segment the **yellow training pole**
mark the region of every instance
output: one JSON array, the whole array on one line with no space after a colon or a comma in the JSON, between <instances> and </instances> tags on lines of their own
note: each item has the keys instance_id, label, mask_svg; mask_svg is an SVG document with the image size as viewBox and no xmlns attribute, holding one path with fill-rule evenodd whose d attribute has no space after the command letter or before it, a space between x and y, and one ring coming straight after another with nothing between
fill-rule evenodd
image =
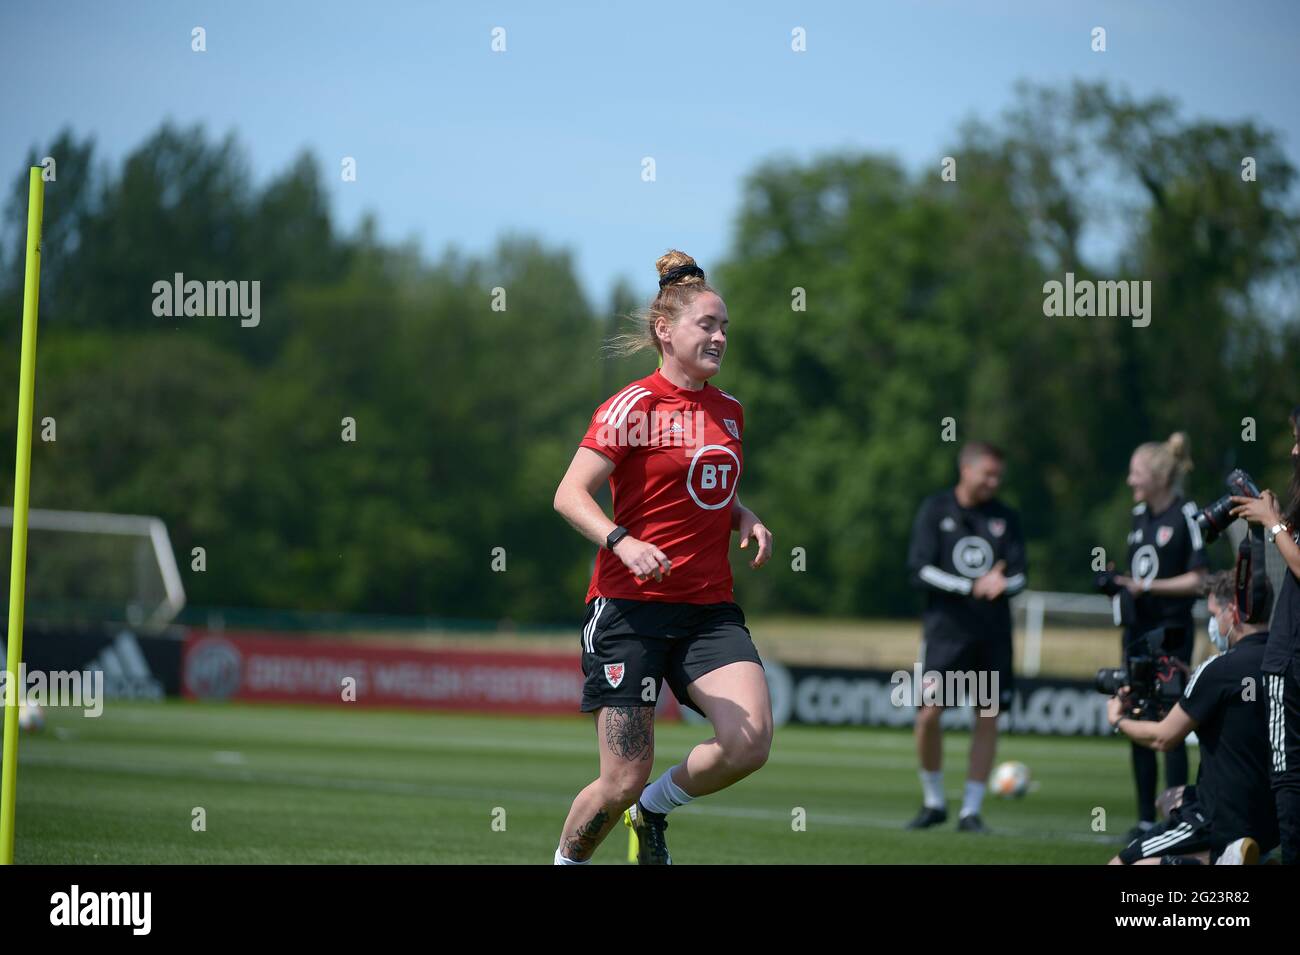
<instances>
[{"instance_id":1,"label":"yellow training pole","mask_svg":"<svg viewBox=\"0 0 1300 955\"><path fill-rule=\"evenodd\" d=\"M44 189L41 167L31 167L29 177L29 198L21 353L12 536L10 596L7 638L7 679L4 704L3 765L0 769L0 864L13 864L18 732L18 694L24 689L17 685L22 649L34 391L35 361Z\"/></svg>"}]
</instances>

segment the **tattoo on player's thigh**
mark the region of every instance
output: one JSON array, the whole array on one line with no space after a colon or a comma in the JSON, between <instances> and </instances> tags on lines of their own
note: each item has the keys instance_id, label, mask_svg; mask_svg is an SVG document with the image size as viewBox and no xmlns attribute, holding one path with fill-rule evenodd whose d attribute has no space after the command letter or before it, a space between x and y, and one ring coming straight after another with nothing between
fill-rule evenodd
<instances>
[{"instance_id":1,"label":"tattoo on player's thigh","mask_svg":"<svg viewBox=\"0 0 1300 955\"><path fill-rule=\"evenodd\" d=\"M644 707L617 706L605 708L605 739L611 753L622 759L630 761L646 761L653 758L653 707Z\"/></svg>"}]
</instances>

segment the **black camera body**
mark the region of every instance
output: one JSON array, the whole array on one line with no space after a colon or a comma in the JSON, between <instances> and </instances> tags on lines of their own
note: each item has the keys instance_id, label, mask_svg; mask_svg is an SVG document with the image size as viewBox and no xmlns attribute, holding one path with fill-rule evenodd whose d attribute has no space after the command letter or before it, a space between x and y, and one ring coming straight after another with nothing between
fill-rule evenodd
<instances>
[{"instance_id":1,"label":"black camera body","mask_svg":"<svg viewBox=\"0 0 1300 955\"><path fill-rule=\"evenodd\" d=\"M1205 508L1197 515L1196 520L1205 543L1212 543L1235 519L1230 512L1234 506L1231 500L1232 495L1259 498L1260 492L1250 475L1241 468L1232 470L1225 482L1230 494L1225 495Z\"/></svg>"},{"instance_id":2,"label":"black camera body","mask_svg":"<svg viewBox=\"0 0 1300 955\"><path fill-rule=\"evenodd\" d=\"M1136 600L1128 590L1117 582L1118 573L1109 570L1096 573L1094 584L1097 590L1111 597L1114 611L1114 621L1117 626L1130 627L1137 617Z\"/></svg>"},{"instance_id":3,"label":"black camera body","mask_svg":"<svg viewBox=\"0 0 1300 955\"><path fill-rule=\"evenodd\" d=\"M1108 596L1112 596L1124 589L1118 583L1115 579L1119 576L1115 571L1108 570L1099 572L1095 575L1094 584L1095 588L1100 592Z\"/></svg>"},{"instance_id":4,"label":"black camera body","mask_svg":"<svg viewBox=\"0 0 1300 955\"><path fill-rule=\"evenodd\" d=\"M1183 645L1187 635L1185 627L1167 626L1148 632L1128 648L1124 668L1104 668L1098 671L1094 687L1106 696L1115 696L1124 685L1129 688L1126 713L1130 718L1157 721L1163 718L1181 697L1185 689L1188 673L1186 665L1173 654L1173 650Z\"/></svg>"}]
</instances>

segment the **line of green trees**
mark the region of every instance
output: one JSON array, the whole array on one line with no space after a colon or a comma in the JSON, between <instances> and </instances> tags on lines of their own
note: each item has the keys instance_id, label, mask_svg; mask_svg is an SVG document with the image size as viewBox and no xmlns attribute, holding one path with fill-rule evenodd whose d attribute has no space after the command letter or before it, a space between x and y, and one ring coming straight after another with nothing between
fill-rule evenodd
<instances>
[{"instance_id":1,"label":"line of green trees","mask_svg":"<svg viewBox=\"0 0 1300 955\"><path fill-rule=\"evenodd\" d=\"M915 607L901 568L912 514L921 497L953 480L956 444L944 441L943 419L953 418L958 441L978 436L1009 451L1005 499L1022 509L1030 546L1032 587L1086 589L1093 547L1120 555L1128 523L1127 458L1137 443L1186 429L1197 465L1189 490L1202 502L1218 495L1225 471L1240 464L1281 492L1288 478L1286 413L1300 398L1300 224L1293 193L1295 173L1270 129L1183 119L1166 99L1135 101L1100 85L1020 89L1004 116L967 122L932 168L910 172L888 156L834 154L806 163L768 161L747 178L726 261L702 263L729 306L732 342L718 383L747 405L745 499L775 532L777 559L757 574L735 559L738 598L749 610L904 615ZM0 335L7 384L0 390L0 447L13 448L27 167L54 156L58 178L47 187L36 418L54 418L57 438L34 446L32 506L157 514L168 522L192 603L558 622L577 618L593 551L551 510L552 495L594 407L620 385L653 369L653 359L607 360L599 346L637 301L623 282L599 305L586 301L568 254L535 237L507 235L482 259L449 250L437 262L378 239L372 218L347 235L333 221L320 164L309 154L259 185L238 142L166 124L116 165L98 160L93 143L68 130L26 157L5 210ZM1079 280L1150 280L1153 318L1145 329L1119 318L1046 318L1043 285L1071 273ZM153 313L154 282L185 278L261 282L261 322L245 329L236 318L160 318ZM189 571L190 548L206 549L206 571ZM793 547L804 548L806 570L791 569ZM677 242L668 234L637 269ZM504 548L505 572L494 570L494 548Z\"/></svg>"}]
</instances>

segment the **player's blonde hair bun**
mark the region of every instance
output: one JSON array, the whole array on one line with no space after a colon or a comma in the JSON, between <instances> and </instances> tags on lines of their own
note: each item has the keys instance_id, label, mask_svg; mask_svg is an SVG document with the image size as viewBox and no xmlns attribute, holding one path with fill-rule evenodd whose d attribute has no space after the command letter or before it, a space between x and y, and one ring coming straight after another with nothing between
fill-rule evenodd
<instances>
[{"instance_id":1,"label":"player's blonde hair bun","mask_svg":"<svg viewBox=\"0 0 1300 955\"><path fill-rule=\"evenodd\" d=\"M1190 442L1186 432L1178 431L1171 434L1164 442L1149 442L1139 445L1138 452L1142 454L1156 481L1166 488L1181 493L1183 480L1193 467L1190 451Z\"/></svg>"},{"instance_id":2,"label":"player's blonde hair bun","mask_svg":"<svg viewBox=\"0 0 1300 955\"><path fill-rule=\"evenodd\" d=\"M655 323L661 316L672 326L676 323L685 307L700 291L717 292L708 283L703 271L692 257L680 250L670 249L656 260L656 270L659 277L660 287L654 301L626 317L628 332L613 336L605 346L607 351L620 357L626 357L651 348L662 355L662 348L655 332Z\"/></svg>"}]
</instances>

